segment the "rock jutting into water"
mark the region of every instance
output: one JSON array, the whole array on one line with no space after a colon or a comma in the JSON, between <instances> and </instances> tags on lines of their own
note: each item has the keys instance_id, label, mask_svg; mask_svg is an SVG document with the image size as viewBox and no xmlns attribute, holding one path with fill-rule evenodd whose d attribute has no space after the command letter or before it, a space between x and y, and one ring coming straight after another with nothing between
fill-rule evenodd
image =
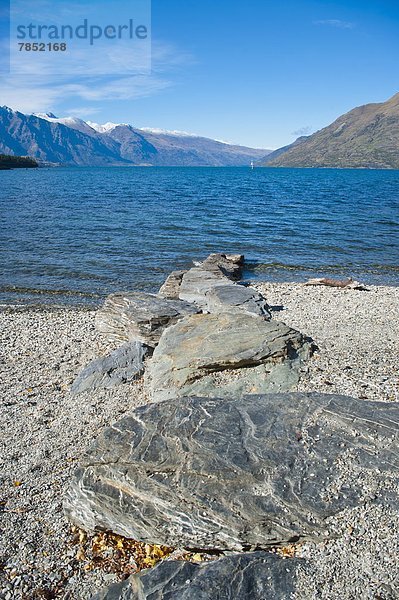
<instances>
[{"instance_id":1,"label":"rock jutting into water","mask_svg":"<svg viewBox=\"0 0 399 600\"><path fill-rule=\"evenodd\" d=\"M211 254L207 259L186 271L175 271L171 273L159 291L159 295L170 298L178 298L187 302L197 304L205 312L209 311L208 302L206 297L208 293L216 287L230 285L231 294L240 294L241 285L239 288L234 282L241 278L244 261L244 256L239 254L230 255L222 254ZM242 299L238 304L246 302ZM258 294L253 290L253 294Z\"/></svg>"},{"instance_id":2,"label":"rock jutting into water","mask_svg":"<svg viewBox=\"0 0 399 600\"><path fill-rule=\"evenodd\" d=\"M241 274L244 257L240 255L212 254L198 266L186 271L175 271L171 273L157 295L140 292L115 293L108 296L102 308L97 312L95 320L96 327L111 341L120 343L124 341L146 344L151 350L156 346L163 332L184 317L201 312L214 313L246 313L270 320L270 315L266 301L255 289L235 284L231 279L237 279ZM71 388L72 393L79 393L90 388L103 387L113 387L134 378L143 372L144 365L139 357L135 358L134 353L127 356L126 349L117 351L106 358L100 358L89 365L78 375ZM185 292L192 302L184 301ZM258 391L265 391L262 387ZM183 283L185 275L187 280Z\"/></svg>"},{"instance_id":3,"label":"rock jutting into water","mask_svg":"<svg viewBox=\"0 0 399 600\"><path fill-rule=\"evenodd\" d=\"M202 269L213 272L217 272L221 271L223 275L232 280L238 280L241 278L244 261L244 256L239 254L232 254L230 255L214 253L208 256L200 265Z\"/></svg>"}]
</instances>

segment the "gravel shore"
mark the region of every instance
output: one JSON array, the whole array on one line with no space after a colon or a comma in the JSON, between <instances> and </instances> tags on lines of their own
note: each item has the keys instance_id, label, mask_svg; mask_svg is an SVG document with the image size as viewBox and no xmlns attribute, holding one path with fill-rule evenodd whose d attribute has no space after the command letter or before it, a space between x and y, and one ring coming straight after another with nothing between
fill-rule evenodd
<instances>
[{"instance_id":1,"label":"gravel shore","mask_svg":"<svg viewBox=\"0 0 399 600\"><path fill-rule=\"evenodd\" d=\"M71 528L62 513L62 493L84 451L100 430L146 400L140 383L127 384L115 391L98 391L74 397L67 390L82 366L111 349L94 328L94 311L61 308L43 309L5 307L0 314L1 431L0 448L0 599L57 598L88 599L98 588L118 579L99 568L86 571L84 561L77 559ZM347 394L364 399L388 402L399 401L398 361L399 351L399 288L370 286L368 291L345 290L322 287L307 287L300 284L265 284L256 285L273 308L273 318L281 320L312 338L319 348L303 373L297 390ZM399 517L398 508L371 504L363 508L345 512L328 525L336 539L316 544L303 544L296 552L309 559L312 568L301 573L299 598L328 599L398 598L399 581L398 550Z\"/></svg>"}]
</instances>

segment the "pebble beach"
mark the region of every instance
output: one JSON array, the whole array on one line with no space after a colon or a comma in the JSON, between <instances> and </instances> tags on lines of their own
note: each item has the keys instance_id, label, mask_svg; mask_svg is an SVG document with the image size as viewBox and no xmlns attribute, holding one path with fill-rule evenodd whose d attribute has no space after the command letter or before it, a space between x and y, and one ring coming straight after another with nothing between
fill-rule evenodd
<instances>
[{"instance_id":1,"label":"pebble beach","mask_svg":"<svg viewBox=\"0 0 399 600\"><path fill-rule=\"evenodd\" d=\"M83 309L3 306L0 313L1 432L0 449L0 598L5 600L39 598L89 599L95 591L119 579L117 575L102 568L90 568L78 553L76 534L64 516L62 508L63 493L84 451L101 430L136 407L148 402L140 380L113 390L98 390L73 396L68 389L78 373L90 361L113 348L94 328L95 311ZM399 354L399 288L367 286L367 291L306 286L298 283L254 283L254 287L264 295L273 312L273 319L280 320L313 339L318 349L304 368L296 390L343 394L366 400L399 402L398 358ZM329 599L398 598L399 580L398 549L399 513L396 506L380 506L371 504L363 507L345 511L327 525L332 533L330 541L298 544L294 554L307 558L312 567L300 573L298 599Z\"/></svg>"}]
</instances>

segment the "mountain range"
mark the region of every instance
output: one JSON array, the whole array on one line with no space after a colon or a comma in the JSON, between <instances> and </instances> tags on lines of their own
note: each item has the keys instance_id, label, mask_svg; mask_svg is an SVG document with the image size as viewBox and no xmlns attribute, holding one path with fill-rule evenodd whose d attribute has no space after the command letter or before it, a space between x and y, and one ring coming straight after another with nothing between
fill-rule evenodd
<instances>
[{"instance_id":1,"label":"mountain range","mask_svg":"<svg viewBox=\"0 0 399 600\"><path fill-rule=\"evenodd\" d=\"M0 153L12 155L29 156L43 163L71 166L241 166L263 159L271 150L248 148L181 132L150 129L140 129L127 124L108 123L101 125L72 117L58 118L52 113L27 115L4 106L0 110Z\"/></svg>"},{"instance_id":2,"label":"mountain range","mask_svg":"<svg viewBox=\"0 0 399 600\"><path fill-rule=\"evenodd\" d=\"M386 102L369 104L358 107L340 117L330 125L311 135L299 138L292 144L269 154L260 164L271 167L313 167L399 169L399 93Z\"/></svg>"},{"instance_id":3,"label":"mountain range","mask_svg":"<svg viewBox=\"0 0 399 600\"><path fill-rule=\"evenodd\" d=\"M73 117L59 118L50 112L27 115L4 106L0 110L0 153L21 156L29 156L43 163L72 166L247 166L253 161L260 166L273 167L307 167L399 169L399 93L386 102L369 104L358 107L343 115L330 125L311 135L298 138L294 143L274 151L249 148L182 132L135 127L129 124L108 122L103 125Z\"/></svg>"}]
</instances>

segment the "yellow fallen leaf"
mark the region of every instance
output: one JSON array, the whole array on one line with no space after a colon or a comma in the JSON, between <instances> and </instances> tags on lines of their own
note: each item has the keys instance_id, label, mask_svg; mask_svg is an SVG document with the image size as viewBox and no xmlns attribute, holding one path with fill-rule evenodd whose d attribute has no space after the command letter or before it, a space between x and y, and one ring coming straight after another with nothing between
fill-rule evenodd
<instances>
[{"instance_id":1,"label":"yellow fallen leaf","mask_svg":"<svg viewBox=\"0 0 399 600\"><path fill-rule=\"evenodd\" d=\"M196 553L192 556L192 560L196 561L194 562L199 562L203 561L203 560L202 556L198 553Z\"/></svg>"},{"instance_id":2,"label":"yellow fallen leaf","mask_svg":"<svg viewBox=\"0 0 399 600\"><path fill-rule=\"evenodd\" d=\"M17 487L21 486L22 485L22 481L17 480L15 481L14 482L14 486Z\"/></svg>"},{"instance_id":3,"label":"yellow fallen leaf","mask_svg":"<svg viewBox=\"0 0 399 600\"><path fill-rule=\"evenodd\" d=\"M143 565L148 567L152 567L153 566L157 563L157 559L149 558L144 558L143 561Z\"/></svg>"},{"instance_id":4,"label":"yellow fallen leaf","mask_svg":"<svg viewBox=\"0 0 399 600\"><path fill-rule=\"evenodd\" d=\"M76 554L75 559L81 561L85 560L86 557L83 548L80 548Z\"/></svg>"},{"instance_id":5,"label":"yellow fallen leaf","mask_svg":"<svg viewBox=\"0 0 399 600\"><path fill-rule=\"evenodd\" d=\"M79 542L80 544L84 544L87 538L87 534L84 531L80 530L79 535Z\"/></svg>"}]
</instances>

